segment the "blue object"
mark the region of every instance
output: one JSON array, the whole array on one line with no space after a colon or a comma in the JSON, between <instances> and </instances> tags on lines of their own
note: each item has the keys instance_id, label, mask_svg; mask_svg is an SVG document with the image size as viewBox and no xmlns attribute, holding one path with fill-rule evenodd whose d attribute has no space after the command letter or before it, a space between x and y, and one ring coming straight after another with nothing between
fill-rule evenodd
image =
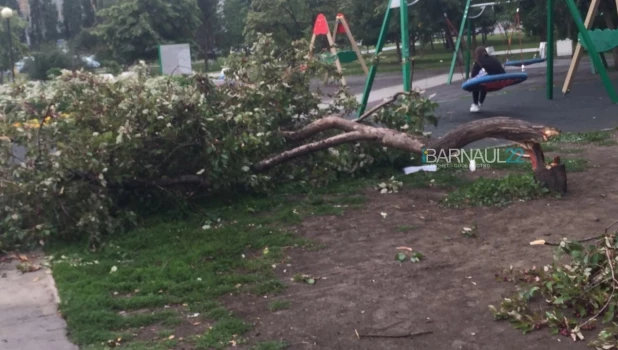
<instances>
[{"instance_id":1,"label":"blue object","mask_svg":"<svg viewBox=\"0 0 618 350\"><path fill-rule=\"evenodd\" d=\"M539 63L545 62L547 60L544 58L532 58L534 59L519 60L511 61L507 61L504 66L513 66L518 67L523 65L526 66Z\"/></svg>"},{"instance_id":2,"label":"blue object","mask_svg":"<svg viewBox=\"0 0 618 350\"><path fill-rule=\"evenodd\" d=\"M491 75L486 75L470 79L462 84L462 89L471 92L475 91L475 90L488 92L497 91L509 86L515 85L527 80L528 76L527 73L522 72L520 73L511 73Z\"/></svg>"}]
</instances>

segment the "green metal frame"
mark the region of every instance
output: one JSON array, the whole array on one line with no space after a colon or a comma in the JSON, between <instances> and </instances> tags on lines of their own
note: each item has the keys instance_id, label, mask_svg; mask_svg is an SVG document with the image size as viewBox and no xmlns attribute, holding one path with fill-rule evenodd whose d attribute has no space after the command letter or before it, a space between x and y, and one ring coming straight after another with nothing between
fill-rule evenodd
<instances>
[{"instance_id":1,"label":"green metal frame","mask_svg":"<svg viewBox=\"0 0 618 350\"><path fill-rule=\"evenodd\" d=\"M405 92L411 92L411 67L408 24L408 4L406 4L405 0L401 0L399 9L400 9L401 40L402 62L402 70L403 88ZM358 118L365 112L377 71L377 64L373 63L370 69L368 77L366 81L360 107L358 113ZM394 0L389 0L381 30L376 46L375 55L379 55L382 51L388 31L389 24L393 9L391 7Z\"/></svg>"},{"instance_id":2,"label":"green metal frame","mask_svg":"<svg viewBox=\"0 0 618 350\"><path fill-rule=\"evenodd\" d=\"M463 16L455 46L455 51L454 51L449 71L447 82L448 86L452 83L452 79L454 72L458 53L461 47L461 42L466 22L468 18L468 14L471 4L471 0L467 0ZM469 46L469 41L468 44Z\"/></svg>"},{"instance_id":3,"label":"green metal frame","mask_svg":"<svg viewBox=\"0 0 618 350\"><path fill-rule=\"evenodd\" d=\"M582 19L574 0L565 0L571 14L576 24L582 40L588 49L588 53L596 70L599 72L603 84L613 104L618 103L618 95L614 86L601 59L600 54L597 50ZM547 96L549 100L553 97L553 41L551 41L552 44L548 46L547 75L548 73ZM550 43L549 36L550 30L553 38L553 0L548 0L548 44Z\"/></svg>"}]
</instances>

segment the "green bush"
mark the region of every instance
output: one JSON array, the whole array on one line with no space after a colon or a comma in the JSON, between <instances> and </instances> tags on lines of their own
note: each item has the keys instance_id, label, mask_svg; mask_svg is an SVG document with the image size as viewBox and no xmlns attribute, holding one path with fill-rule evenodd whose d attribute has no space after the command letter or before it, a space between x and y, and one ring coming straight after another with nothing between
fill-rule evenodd
<instances>
[{"instance_id":1,"label":"green bush","mask_svg":"<svg viewBox=\"0 0 618 350\"><path fill-rule=\"evenodd\" d=\"M109 73L116 76L122 73L123 69L121 65L115 61L111 60L107 61L105 61L101 62L103 69L104 67L107 71Z\"/></svg>"},{"instance_id":2,"label":"green bush","mask_svg":"<svg viewBox=\"0 0 618 350\"><path fill-rule=\"evenodd\" d=\"M33 54L34 60L27 60L23 70L28 75L31 80L46 80L50 79L50 72L52 76L56 76L56 73L63 69L79 69L84 68L84 64L79 58L74 58L69 54L57 48L52 48Z\"/></svg>"},{"instance_id":3,"label":"green bush","mask_svg":"<svg viewBox=\"0 0 618 350\"><path fill-rule=\"evenodd\" d=\"M3 140L0 155L9 160L16 144L26 148L25 159L0 164L0 249L43 243L51 237L77 239L89 237L94 247L102 234L120 231L135 223L136 214L130 208L154 208L163 203L180 203L196 195L226 191L266 192L285 182L294 181L318 185L344 177L357 176L379 163L390 163L408 155L367 144L349 144L301 157L261 174L252 170L252 164L291 147L279 131L296 129L328 114L355 110L358 102L344 90L327 109L318 107L322 97L310 90L310 79L324 69L319 63L309 63L307 70L297 69L307 49L305 40L275 56L269 36L262 36L255 46L252 56L231 55L228 65L236 82L216 88L206 76L170 77L148 77L146 65L137 66L137 78L111 82L88 72L66 72L52 81L40 83L29 82L0 88L0 134ZM397 106L378 115L384 124L415 132L401 123L408 115L415 124L436 107L434 103L419 96L400 98Z\"/></svg>"}]
</instances>

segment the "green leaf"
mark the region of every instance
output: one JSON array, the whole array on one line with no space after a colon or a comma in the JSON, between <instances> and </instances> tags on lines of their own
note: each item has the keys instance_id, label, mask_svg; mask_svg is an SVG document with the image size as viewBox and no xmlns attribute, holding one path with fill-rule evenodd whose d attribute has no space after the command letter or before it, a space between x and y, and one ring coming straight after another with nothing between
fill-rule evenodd
<instances>
[{"instance_id":1,"label":"green leaf","mask_svg":"<svg viewBox=\"0 0 618 350\"><path fill-rule=\"evenodd\" d=\"M616 304L615 303L611 303L604 315L603 319L603 323L607 323L611 322L614 318L615 314L615 308Z\"/></svg>"},{"instance_id":2,"label":"green leaf","mask_svg":"<svg viewBox=\"0 0 618 350\"><path fill-rule=\"evenodd\" d=\"M401 262L405 261L406 259L407 258L405 253L404 253L401 252L396 255L396 260L400 261Z\"/></svg>"}]
</instances>

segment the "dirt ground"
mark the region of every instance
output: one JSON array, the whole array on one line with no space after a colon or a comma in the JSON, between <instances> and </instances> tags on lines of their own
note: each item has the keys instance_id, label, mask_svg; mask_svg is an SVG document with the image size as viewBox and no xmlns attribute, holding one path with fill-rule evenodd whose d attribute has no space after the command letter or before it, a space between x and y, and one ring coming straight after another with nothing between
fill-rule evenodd
<instances>
[{"instance_id":1,"label":"dirt ground","mask_svg":"<svg viewBox=\"0 0 618 350\"><path fill-rule=\"evenodd\" d=\"M575 343L568 338L551 335L547 329L525 335L504 321L494 321L487 305L497 305L516 290L514 284L496 281L495 274L510 266L523 268L551 263L553 250L549 247L529 246L530 242L537 239L557 241L563 237L582 238L603 232L606 226L618 220L618 182L614 180L618 171L616 147L570 146L585 150L576 157L588 159L588 171L569 174L569 192L563 199L547 198L533 201L516 203L504 208L474 208L459 210L441 209L437 203L447 193L440 190L405 190L399 193L383 195L371 192L369 201L363 209L347 211L343 217L323 217L307 220L296 228L300 235L324 244L324 248L316 251L290 250L288 265L276 266L277 274L289 287L275 298L233 297L227 301L228 307L245 320L256 325L248 335L249 345L262 341L285 340L291 349L414 349L425 350L460 349L464 350L483 349L587 349L586 341ZM395 261L398 246L408 246L424 254L426 259L418 263ZM366 334L398 335L424 331L432 333L412 338L358 338ZM298 273L322 277L313 285L292 282L291 278ZM268 304L276 300L290 301L290 309L274 312L268 311ZM463 227L470 227L476 221L477 238L465 238L461 233ZM491 170L476 171L475 176L491 175ZM587 333L587 340L592 340L596 333Z\"/></svg>"}]
</instances>

